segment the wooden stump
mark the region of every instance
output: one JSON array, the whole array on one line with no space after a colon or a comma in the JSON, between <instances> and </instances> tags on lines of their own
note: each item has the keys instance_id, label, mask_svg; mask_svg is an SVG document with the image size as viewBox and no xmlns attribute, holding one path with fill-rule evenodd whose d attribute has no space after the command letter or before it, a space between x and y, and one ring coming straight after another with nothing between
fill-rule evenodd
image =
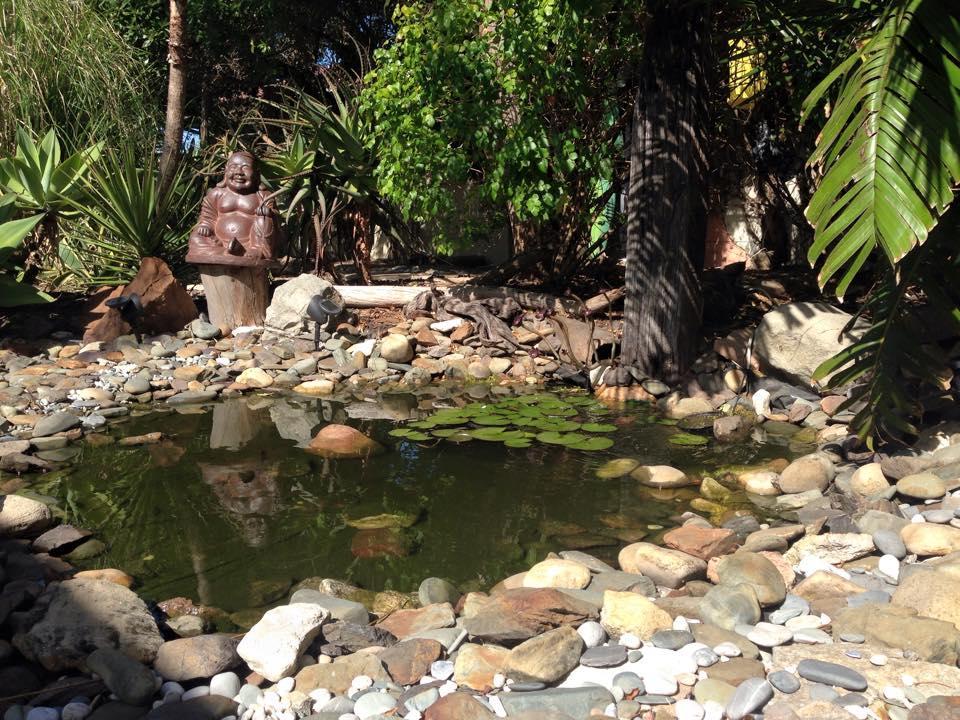
<instances>
[{"instance_id":1,"label":"wooden stump","mask_svg":"<svg viewBox=\"0 0 960 720\"><path fill-rule=\"evenodd\" d=\"M205 264L200 266L200 273L206 297L209 318L210 322L225 331L232 331L235 327L248 326L263 326L269 295L266 266L209 265Z\"/></svg>"}]
</instances>

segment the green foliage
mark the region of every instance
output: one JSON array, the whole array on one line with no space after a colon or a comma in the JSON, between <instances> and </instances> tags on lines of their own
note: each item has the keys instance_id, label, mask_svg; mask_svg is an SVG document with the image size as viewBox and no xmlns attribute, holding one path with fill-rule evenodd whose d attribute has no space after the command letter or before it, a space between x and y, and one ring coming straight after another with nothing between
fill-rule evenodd
<instances>
[{"instance_id":1,"label":"green foliage","mask_svg":"<svg viewBox=\"0 0 960 720\"><path fill-rule=\"evenodd\" d=\"M180 163L168 192L160 195L158 156L150 149L140 156L131 147L105 152L84 181L82 195L70 200L70 204L87 222L88 232L78 231L65 240L61 256L69 269L87 284L118 284L133 278L143 257L158 257L173 265L181 264L192 219L200 195L185 161Z\"/></svg>"},{"instance_id":2,"label":"green foliage","mask_svg":"<svg viewBox=\"0 0 960 720\"><path fill-rule=\"evenodd\" d=\"M960 180L960 20L948 0L898 0L879 12L874 26L859 48L822 81L805 103L804 118L809 117L831 87L839 82L840 89L810 162L822 165L823 176L806 212L816 234L809 256L812 263L825 254L819 277L823 285L839 274L836 295L842 296L878 246L887 261L863 308L871 323L861 340L817 368L816 377L837 388L856 382L847 405L859 408L852 425L863 438L900 436L915 431L909 419L919 415L914 386L903 381L905 376L937 384L942 360L922 336L929 325L921 313L940 313L958 324L957 252L941 231L942 242L927 242L930 232L956 196L954 189Z\"/></svg>"},{"instance_id":3,"label":"green foliage","mask_svg":"<svg viewBox=\"0 0 960 720\"><path fill-rule=\"evenodd\" d=\"M919 383L935 387L942 387L945 358L926 333L932 325L960 330L960 255L950 233L940 231L930 242L910 253L896 268L887 267L873 287L860 312L870 319L860 339L817 368L814 379L828 380L829 387L840 388L853 385L849 398L842 407L857 410L851 426L872 446L874 437L893 439L917 433L913 421L921 417L922 409L917 399ZM927 303L919 302L924 295Z\"/></svg>"},{"instance_id":4,"label":"green foliage","mask_svg":"<svg viewBox=\"0 0 960 720\"><path fill-rule=\"evenodd\" d=\"M120 37L105 18L84 2L77 0L0 0L0 154L13 144L15 131L18 127L54 128L70 148L90 145L94 138L146 138L155 132L156 108L145 91L143 77L146 67L144 57Z\"/></svg>"},{"instance_id":5,"label":"green foliage","mask_svg":"<svg viewBox=\"0 0 960 720\"><path fill-rule=\"evenodd\" d=\"M306 93L287 91L282 102L267 104L280 111L281 119L262 119L266 124L281 127L284 133L282 142L272 148L264 160L264 175L277 189L293 238L301 238L299 253L306 255L312 235L319 234L321 242L333 237L336 219L346 210L360 208L369 213L374 224L398 239L400 225L396 214L378 193L374 172L376 160L370 137L370 129L357 111L355 97L340 90L331 82L327 89L329 104Z\"/></svg>"},{"instance_id":6,"label":"green foliage","mask_svg":"<svg viewBox=\"0 0 960 720\"><path fill-rule=\"evenodd\" d=\"M187 71L186 127L204 128L212 138L231 132L256 106L258 97L272 97L272 86L288 84L315 89L317 62L343 61L355 67L361 61L356 48L372 48L383 42L390 30L386 18L393 0L359 0L335 3L312 0L188 0L186 16L190 50ZM149 57L148 72L156 97L162 98L167 76L168 2L145 2L141 0L85 0L113 23L127 42Z\"/></svg>"},{"instance_id":7,"label":"green foliage","mask_svg":"<svg viewBox=\"0 0 960 720\"><path fill-rule=\"evenodd\" d=\"M613 177L621 103L620 71L638 45L636 21L629 12L609 12L608 3L583 4L561 0L523 0L516 2L473 0L414 1L401 4L393 17L398 27L396 41L376 54L377 66L367 77L360 104L372 127L380 161L376 172L381 192L398 205L406 217L424 220L452 211L451 184L476 183L493 202L510 204L518 218L542 222L568 213L591 214L599 210L588 206L596 180ZM590 216L582 219L589 229Z\"/></svg>"},{"instance_id":8,"label":"green foliage","mask_svg":"<svg viewBox=\"0 0 960 720\"><path fill-rule=\"evenodd\" d=\"M13 219L15 207L13 195L0 196L0 307L12 307L20 305L49 301L50 297L21 282L20 274L14 264L15 253L22 247L24 239L31 233L43 217L39 215L20 219Z\"/></svg>"},{"instance_id":9,"label":"green foliage","mask_svg":"<svg viewBox=\"0 0 960 720\"><path fill-rule=\"evenodd\" d=\"M900 0L881 16L876 32L852 55L825 78L806 101L804 117L809 117L831 87L839 81L841 89L809 162L823 165L823 176L806 212L816 234L808 256L812 263L825 254L819 277L822 285L842 271L836 291L841 297L877 246L893 265L922 243L954 197L953 187L960 181L960 20L947 0Z\"/></svg>"},{"instance_id":10,"label":"green foliage","mask_svg":"<svg viewBox=\"0 0 960 720\"><path fill-rule=\"evenodd\" d=\"M16 152L13 157L0 159L0 191L12 195L18 208L43 215L68 213L71 209L71 203L82 194L82 180L102 151L102 143L83 149L64 159L57 133L51 128L38 144L26 130L19 128L16 132Z\"/></svg>"}]
</instances>

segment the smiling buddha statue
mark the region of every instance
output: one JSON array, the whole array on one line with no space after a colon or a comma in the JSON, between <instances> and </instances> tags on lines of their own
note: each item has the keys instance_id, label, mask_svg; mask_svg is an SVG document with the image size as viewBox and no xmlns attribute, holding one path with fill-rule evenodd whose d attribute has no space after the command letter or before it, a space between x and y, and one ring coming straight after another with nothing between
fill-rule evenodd
<instances>
[{"instance_id":1,"label":"smiling buddha statue","mask_svg":"<svg viewBox=\"0 0 960 720\"><path fill-rule=\"evenodd\" d=\"M187 261L200 264L255 266L269 264L274 258L281 234L278 214L268 192L261 184L256 158L249 152L239 151L231 154L226 165L223 180L207 192L201 206L199 221L190 234Z\"/></svg>"}]
</instances>

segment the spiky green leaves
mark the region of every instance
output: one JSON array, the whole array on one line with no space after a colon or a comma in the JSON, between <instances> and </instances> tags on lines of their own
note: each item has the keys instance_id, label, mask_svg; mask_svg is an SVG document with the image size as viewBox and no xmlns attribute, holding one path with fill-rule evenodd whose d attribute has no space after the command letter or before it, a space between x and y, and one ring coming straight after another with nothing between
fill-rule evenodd
<instances>
[{"instance_id":1,"label":"spiky green leaves","mask_svg":"<svg viewBox=\"0 0 960 720\"><path fill-rule=\"evenodd\" d=\"M838 274L837 296L842 297L874 249L879 247L893 265L924 241L954 196L953 188L960 180L960 23L950 0L898 0L882 17L873 36L820 83L803 104L805 120L839 80L841 89L809 163L823 165L823 177L805 213L816 232L808 257L811 263L826 255L818 277L822 286Z\"/></svg>"}]
</instances>

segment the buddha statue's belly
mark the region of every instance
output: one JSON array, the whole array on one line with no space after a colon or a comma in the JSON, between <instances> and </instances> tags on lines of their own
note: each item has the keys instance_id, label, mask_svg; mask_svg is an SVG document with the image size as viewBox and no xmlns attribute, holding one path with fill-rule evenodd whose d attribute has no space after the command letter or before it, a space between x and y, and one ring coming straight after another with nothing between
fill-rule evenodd
<instances>
[{"instance_id":1,"label":"buddha statue's belly","mask_svg":"<svg viewBox=\"0 0 960 720\"><path fill-rule=\"evenodd\" d=\"M236 211L232 212L224 213L219 216L216 221L215 232L216 236L226 241L236 238L240 241L248 241L255 219L254 215Z\"/></svg>"}]
</instances>

